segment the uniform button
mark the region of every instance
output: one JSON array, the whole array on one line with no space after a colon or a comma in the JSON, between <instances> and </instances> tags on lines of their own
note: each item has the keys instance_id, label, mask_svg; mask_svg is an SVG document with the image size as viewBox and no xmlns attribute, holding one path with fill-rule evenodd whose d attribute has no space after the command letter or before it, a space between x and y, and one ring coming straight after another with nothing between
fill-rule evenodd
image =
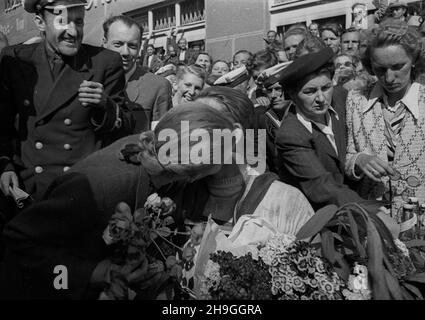
<instances>
[{"instance_id":1,"label":"uniform button","mask_svg":"<svg viewBox=\"0 0 425 320\"><path fill-rule=\"evenodd\" d=\"M66 150L70 150L71 149L71 145L69 144L64 144L64 149Z\"/></svg>"},{"instance_id":2,"label":"uniform button","mask_svg":"<svg viewBox=\"0 0 425 320\"><path fill-rule=\"evenodd\" d=\"M64 120L64 124L68 126L72 124L72 123L71 119L68 118Z\"/></svg>"},{"instance_id":3,"label":"uniform button","mask_svg":"<svg viewBox=\"0 0 425 320\"><path fill-rule=\"evenodd\" d=\"M43 148L43 144L40 142L39 142L35 143L36 150L37 149L39 150Z\"/></svg>"},{"instance_id":4,"label":"uniform button","mask_svg":"<svg viewBox=\"0 0 425 320\"><path fill-rule=\"evenodd\" d=\"M30 101L27 99L26 98L23 102L24 106L29 106L30 105Z\"/></svg>"},{"instance_id":5,"label":"uniform button","mask_svg":"<svg viewBox=\"0 0 425 320\"><path fill-rule=\"evenodd\" d=\"M71 167L65 166L63 169L64 172L68 171L70 168Z\"/></svg>"},{"instance_id":6,"label":"uniform button","mask_svg":"<svg viewBox=\"0 0 425 320\"><path fill-rule=\"evenodd\" d=\"M40 166L36 166L35 168L35 172L38 173L42 173L43 172L43 168Z\"/></svg>"}]
</instances>

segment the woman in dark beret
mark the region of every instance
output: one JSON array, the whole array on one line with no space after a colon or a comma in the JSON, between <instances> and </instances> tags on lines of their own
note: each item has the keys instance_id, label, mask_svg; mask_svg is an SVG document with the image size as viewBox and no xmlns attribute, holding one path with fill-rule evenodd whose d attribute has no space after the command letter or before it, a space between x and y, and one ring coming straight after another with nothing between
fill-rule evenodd
<instances>
[{"instance_id":1,"label":"woman in dark beret","mask_svg":"<svg viewBox=\"0 0 425 320\"><path fill-rule=\"evenodd\" d=\"M348 202L361 200L359 196L344 183L344 167L346 147L345 110L345 99L332 99L334 90L332 83L333 71L331 67L332 58L334 54L332 49L328 47L316 52L301 56L281 72L280 82L294 102L276 134L276 144L280 166L279 171L280 178L285 182L297 187L303 192L315 210L329 204L335 204L339 206Z\"/></svg>"}]
</instances>

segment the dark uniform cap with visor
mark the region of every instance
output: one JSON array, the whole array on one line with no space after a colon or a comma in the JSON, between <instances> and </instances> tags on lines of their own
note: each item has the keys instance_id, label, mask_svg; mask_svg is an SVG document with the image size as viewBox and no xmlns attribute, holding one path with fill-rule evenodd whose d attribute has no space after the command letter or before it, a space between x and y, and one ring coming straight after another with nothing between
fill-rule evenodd
<instances>
[{"instance_id":1,"label":"dark uniform cap with visor","mask_svg":"<svg viewBox=\"0 0 425 320\"><path fill-rule=\"evenodd\" d=\"M87 2L86 0L23 0L23 4L24 8L27 12L32 13L38 12L43 9L54 9L55 7L60 5L66 8L68 8L80 6L84 6L88 3Z\"/></svg>"}]
</instances>

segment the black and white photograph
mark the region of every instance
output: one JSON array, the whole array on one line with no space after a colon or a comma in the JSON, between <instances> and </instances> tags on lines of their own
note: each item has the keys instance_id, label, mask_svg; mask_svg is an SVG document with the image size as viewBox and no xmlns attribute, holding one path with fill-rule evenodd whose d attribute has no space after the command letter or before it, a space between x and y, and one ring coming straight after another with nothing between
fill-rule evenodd
<instances>
[{"instance_id":1,"label":"black and white photograph","mask_svg":"<svg viewBox=\"0 0 425 320\"><path fill-rule=\"evenodd\" d=\"M149 299L158 317L204 318L228 315L258 319L296 300L425 300L425 0L0 0L0 302L41 300L126 301L135 305Z\"/></svg>"}]
</instances>

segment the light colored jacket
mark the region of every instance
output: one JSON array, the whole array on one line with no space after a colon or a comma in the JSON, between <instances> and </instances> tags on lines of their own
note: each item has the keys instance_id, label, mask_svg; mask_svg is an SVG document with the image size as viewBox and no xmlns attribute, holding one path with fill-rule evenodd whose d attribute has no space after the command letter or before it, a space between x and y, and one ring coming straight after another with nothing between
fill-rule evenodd
<instances>
[{"instance_id":1,"label":"light colored jacket","mask_svg":"<svg viewBox=\"0 0 425 320\"><path fill-rule=\"evenodd\" d=\"M347 100L347 128L348 132L346 161L345 168L346 173L351 179L360 180L358 193L363 197L369 199L380 199L389 189L390 182L388 177L383 177L381 183L375 183L368 178L356 176L354 170L355 162L359 154L363 152L371 155L375 155L387 162L387 149L386 138L384 134L385 123L382 111L382 89L378 83L370 91L350 91ZM403 202L403 193L405 199L413 194L418 197L420 202L425 202L425 86L415 82L402 100L408 108L401 129L394 157L393 167L401 173L404 179L396 181L391 181L393 196L393 213L400 215ZM415 188L409 188L405 180L410 176L419 178L421 185Z\"/></svg>"}]
</instances>

